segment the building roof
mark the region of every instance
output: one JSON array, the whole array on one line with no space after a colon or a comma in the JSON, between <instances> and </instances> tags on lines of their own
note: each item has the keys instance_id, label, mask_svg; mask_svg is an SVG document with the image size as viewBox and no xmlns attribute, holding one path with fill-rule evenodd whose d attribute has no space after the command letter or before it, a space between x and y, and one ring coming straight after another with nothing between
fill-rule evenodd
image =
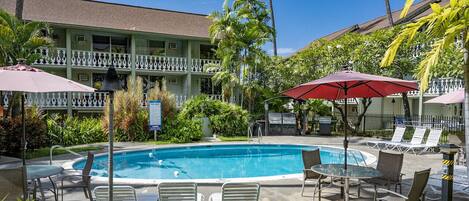
<instances>
[{"instance_id":1,"label":"building roof","mask_svg":"<svg viewBox=\"0 0 469 201\"><path fill-rule=\"evenodd\" d=\"M24 0L23 20L44 21L53 24L69 26L79 26L131 31L153 33L201 38L209 38L208 29L211 23L206 15L173 11L132 6L87 0ZM16 0L0 0L0 8L8 12L13 14L16 6Z\"/></svg>"},{"instance_id":2,"label":"building roof","mask_svg":"<svg viewBox=\"0 0 469 201\"><path fill-rule=\"evenodd\" d=\"M347 33L353 32L355 33L366 34L381 29L391 27L387 15L384 15L379 17L361 24L357 24L337 31L323 37L321 39L329 40L333 40L338 38L342 36ZM449 3L449 0L423 0L414 4L410 9L407 16L401 20L400 17L401 10L399 10L392 12L392 17L395 25L401 24L409 22L414 21L431 13L432 12L430 6L431 3L439 3L443 5Z\"/></svg>"}]
</instances>

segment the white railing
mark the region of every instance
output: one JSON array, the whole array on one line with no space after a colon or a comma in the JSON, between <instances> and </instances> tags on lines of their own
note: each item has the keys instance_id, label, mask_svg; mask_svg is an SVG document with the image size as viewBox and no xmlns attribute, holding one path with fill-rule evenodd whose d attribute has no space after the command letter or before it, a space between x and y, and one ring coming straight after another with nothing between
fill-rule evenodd
<instances>
[{"instance_id":1,"label":"white railing","mask_svg":"<svg viewBox=\"0 0 469 201\"><path fill-rule=\"evenodd\" d=\"M136 55L136 69L139 70L165 71L177 71L182 72L187 71L188 67L187 58L181 57L172 57L162 56L142 55Z\"/></svg>"},{"instance_id":2,"label":"white railing","mask_svg":"<svg viewBox=\"0 0 469 201\"><path fill-rule=\"evenodd\" d=\"M41 58L34 62L33 64L37 65L41 65L60 66L65 66L66 64L66 49L64 48L56 48L52 49L46 48L38 48L37 50L36 48L36 53L40 54Z\"/></svg>"},{"instance_id":3,"label":"white railing","mask_svg":"<svg viewBox=\"0 0 469 201\"><path fill-rule=\"evenodd\" d=\"M210 65L220 66L221 64L220 60L208 59L192 59L192 71L195 72L206 72L207 66ZM218 71L216 71L211 71L207 73L214 73Z\"/></svg>"},{"instance_id":4,"label":"white railing","mask_svg":"<svg viewBox=\"0 0 469 201\"><path fill-rule=\"evenodd\" d=\"M28 107L34 105L46 109L67 109L67 92L51 92L49 93L27 93L25 96L25 102ZM72 98L71 103L73 109L101 109L105 106L107 92L92 92L88 93L76 92L71 92L71 96ZM182 106L188 99L186 95L174 95L176 102L176 107L178 108ZM12 94L11 92L3 92L3 98L4 108L8 107L9 100ZM142 100L142 107L146 107L147 94L144 94L144 100ZM215 95L213 98L217 98Z\"/></svg>"},{"instance_id":5,"label":"white railing","mask_svg":"<svg viewBox=\"0 0 469 201\"><path fill-rule=\"evenodd\" d=\"M75 66L95 68L105 68L112 65L116 68L121 69L130 69L131 65L131 55L124 53L118 53L100 52L90 51L72 50L71 61L72 65Z\"/></svg>"},{"instance_id":6,"label":"white railing","mask_svg":"<svg viewBox=\"0 0 469 201\"><path fill-rule=\"evenodd\" d=\"M433 79L429 82L429 86L427 90L424 94L424 96L439 96L459 89L464 88L464 82L462 79L450 78L440 78L438 79ZM419 91L417 90L415 91L411 91L407 94L410 96L419 96ZM395 94L399 96L401 95L399 94Z\"/></svg>"},{"instance_id":7,"label":"white railing","mask_svg":"<svg viewBox=\"0 0 469 201\"><path fill-rule=\"evenodd\" d=\"M214 94L209 94L207 95L210 99L215 100L222 100L223 96L222 95Z\"/></svg>"}]
</instances>

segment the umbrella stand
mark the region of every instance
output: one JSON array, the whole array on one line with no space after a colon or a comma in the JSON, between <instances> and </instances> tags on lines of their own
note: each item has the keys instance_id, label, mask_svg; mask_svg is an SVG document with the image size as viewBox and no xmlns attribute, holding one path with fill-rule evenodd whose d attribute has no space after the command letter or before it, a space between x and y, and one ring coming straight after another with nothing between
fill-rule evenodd
<instances>
[{"instance_id":1,"label":"umbrella stand","mask_svg":"<svg viewBox=\"0 0 469 201\"><path fill-rule=\"evenodd\" d=\"M22 167L23 179L22 183L23 185L23 199L25 199L26 200L28 196L27 189L27 178L26 155L27 144L26 139L26 133L25 118L24 93L21 93L21 98L22 124L22 136L21 140L22 154L22 161L23 169Z\"/></svg>"}]
</instances>

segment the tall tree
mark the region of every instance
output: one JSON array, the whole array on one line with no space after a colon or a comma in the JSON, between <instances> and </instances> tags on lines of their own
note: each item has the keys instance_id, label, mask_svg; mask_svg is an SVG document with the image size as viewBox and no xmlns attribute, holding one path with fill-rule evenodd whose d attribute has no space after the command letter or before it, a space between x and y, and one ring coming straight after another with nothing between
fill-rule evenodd
<instances>
[{"instance_id":1,"label":"tall tree","mask_svg":"<svg viewBox=\"0 0 469 201\"><path fill-rule=\"evenodd\" d=\"M221 59L222 63L220 67L221 71L215 74L224 74L223 76L213 75L214 81L226 86L224 89L233 88L233 86L241 86L241 97L246 93L252 93L252 90L246 90L250 83L257 78L256 73L259 64L266 54L262 47L266 42L271 41L274 31L269 25L270 18L268 10L263 0L234 0L231 6L229 0L225 0L223 6L222 12L212 12L209 16L213 23L209 28L209 33L213 43L216 43L218 47L215 54ZM241 98L241 105L243 105L243 98ZM222 80L217 81L218 77ZM213 70L211 67L207 70Z\"/></svg>"},{"instance_id":2,"label":"tall tree","mask_svg":"<svg viewBox=\"0 0 469 201\"><path fill-rule=\"evenodd\" d=\"M276 40L277 34L275 22L275 17L273 5L273 0L269 0L270 9L271 15L272 27L274 31L272 36L273 50L274 56L277 56L277 42Z\"/></svg>"},{"instance_id":3,"label":"tall tree","mask_svg":"<svg viewBox=\"0 0 469 201\"><path fill-rule=\"evenodd\" d=\"M18 20L23 20L23 12L24 4L24 0L16 0L15 15Z\"/></svg>"},{"instance_id":4,"label":"tall tree","mask_svg":"<svg viewBox=\"0 0 469 201\"><path fill-rule=\"evenodd\" d=\"M420 89L423 93L428 87L429 81L431 77L431 73L440 61L441 55L458 43L461 47L464 56L462 67L464 71L465 89L464 116L465 122L465 138L469 139L469 39L468 35L469 15L469 0L450 0L449 4L442 6L436 3L431 4L432 13L419 19L415 22L407 25L394 40L390 45L381 62L381 66L390 66L396 57L396 53L401 46L414 40L417 33L422 32L433 40L430 51L426 52L425 57L420 63L416 75L420 80ZM400 17L405 17L414 0L407 0ZM469 140L466 141L466 150L469 150ZM454 66L447 66L447 68L456 68L460 65ZM469 173L469 163L468 165L468 175Z\"/></svg>"}]
</instances>

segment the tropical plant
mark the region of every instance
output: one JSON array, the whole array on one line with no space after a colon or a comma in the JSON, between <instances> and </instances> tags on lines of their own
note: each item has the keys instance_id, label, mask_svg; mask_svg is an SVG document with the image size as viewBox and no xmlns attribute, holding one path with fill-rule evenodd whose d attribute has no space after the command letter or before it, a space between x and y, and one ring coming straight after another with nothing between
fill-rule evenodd
<instances>
[{"instance_id":1,"label":"tropical plant","mask_svg":"<svg viewBox=\"0 0 469 201\"><path fill-rule=\"evenodd\" d=\"M141 106L143 99L143 90L142 79L139 77L133 79L129 77L126 90L122 90L115 92L114 101L114 119L115 125L114 125L116 136L116 140L121 141L140 141L145 140L149 137L147 130L147 114L145 114L145 109ZM103 127L106 133L108 133L109 125L109 99L106 100L105 109L102 121Z\"/></svg>"},{"instance_id":2,"label":"tropical plant","mask_svg":"<svg viewBox=\"0 0 469 201\"><path fill-rule=\"evenodd\" d=\"M249 113L243 109L239 106L231 104L217 100L213 100L208 97L204 95L200 95L193 98L185 103L182 108L178 116L184 119L199 119L203 117L208 117L210 121L210 126L214 134L222 136L231 136L242 135L246 134L248 124L249 120Z\"/></svg>"},{"instance_id":3,"label":"tropical plant","mask_svg":"<svg viewBox=\"0 0 469 201\"><path fill-rule=\"evenodd\" d=\"M218 47L215 54L221 59L220 71L212 78L216 83L220 83L224 91L224 100L229 99L228 95L232 95L233 88L239 85L243 85L250 82L255 79L256 69L260 61L260 58L265 57L265 51L261 48L266 42L271 40L274 31L268 24L270 19L269 12L264 2L259 0L235 0L230 7L230 0L225 0L223 6L222 12L215 11L208 16L212 20L212 24L209 28L209 33L213 43L216 43ZM243 89L242 98L244 93L253 91ZM210 72L214 68L208 68ZM243 104L243 100L241 100L241 105Z\"/></svg>"},{"instance_id":4,"label":"tropical plant","mask_svg":"<svg viewBox=\"0 0 469 201\"><path fill-rule=\"evenodd\" d=\"M166 86L163 84L160 90L159 83L155 81L155 86L149 90L148 89L147 96L147 100L160 100L163 106L162 109L163 122L167 119L172 117L175 115L176 111L176 101L174 95L167 91ZM161 83L165 83L164 81Z\"/></svg>"},{"instance_id":5,"label":"tropical plant","mask_svg":"<svg viewBox=\"0 0 469 201\"><path fill-rule=\"evenodd\" d=\"M430 50L425 53L425 58L420 62L416 75L420 80L420 89L422 93L427 89L432 72L440 61L443 54L455 46L459 46L464 55L461 65L446 66L447 69L454 69L462 67L464 73L465 89L464 116L469 117L469 89L469 32L468 28L469 22L469 0L450 0L449 4L442 6L436 3L431 4L432 13L419 19L412 23L406 25L404 29L399 34L390 45L381 62L381 66L390 66L396 57L397 52L401 46L408 44L414 40L417 33L422 32L432 41ZM400 17L405 17L414 0L407 0ZM469 137L469 119L465 117L465 128L466 138ZM469 141L466 141L466 149L469 149Z\"/></svg>"},{"instance_id":6,"label":"tropical plant","mask_svg":"<svg viewBox=\"0 0 469 201\"><path fill-rule=\"evenodd\" d=\"M195 141L199 141L203 136L201 120L196 118L190 119L186 119L180 115L176 116L168 119L164 125L163 132L160 136L161 140L166 140L175 143L185 143Z\"/></svg>"},{"instance_id":7,"label":"tropical plant","mask_svg":"<svg viewBox=\"0 0 469 201\"><path fill-rule=\"evenodd\" d=\"M65 117L58 114L51 114L46 118L47 124L47 128L48 136L50 140L51 144L58 144L66 146L85 144L100 142L103 142L107 140L107 137L104 132L99 118L87 117L82 118L76 117Z\"/></svg>"},{"instance_id":8,"label":"tropical plant","mask_svg":"<svg viewBox=\"0 0 469 201\"><path fill-rule=\"evenodd\" d=\"M45 46L51 46L53 43L52 39L49 37L50 31L48 24L43 22L36 22L32 21L24 22L9 14L6 11L0 10L0 66L4 66L10 64L14 64L18 63L18 59L24 59L27 65L28 64L32 63L42 56L36 52L37 48Z\"/></svg>"}]
</instances>

